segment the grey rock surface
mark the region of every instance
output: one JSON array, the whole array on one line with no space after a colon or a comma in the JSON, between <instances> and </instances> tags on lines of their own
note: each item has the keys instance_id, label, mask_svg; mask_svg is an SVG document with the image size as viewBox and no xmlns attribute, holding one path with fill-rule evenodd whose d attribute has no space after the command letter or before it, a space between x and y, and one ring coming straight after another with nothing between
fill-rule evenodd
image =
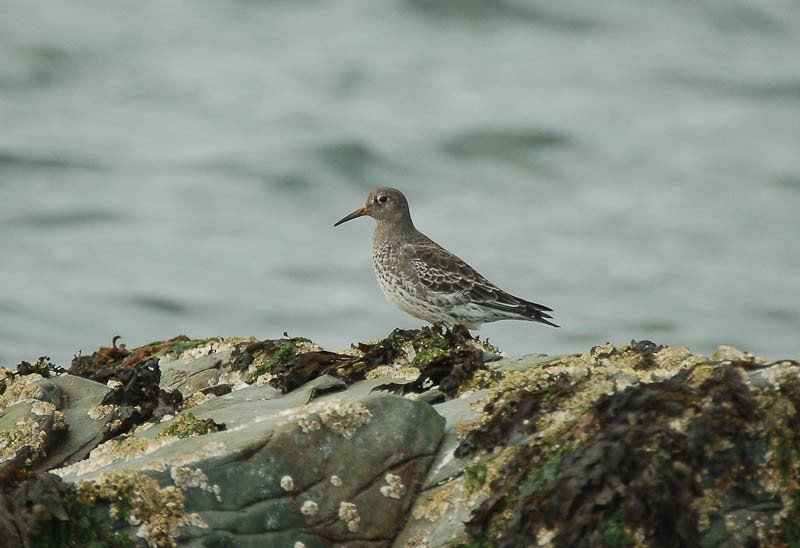
<instances>
[{"instance_id":1,"label":"grey rock surface","mask_svg":"<svg viewBox=\"0 0 800 548\"><path fill-rule=\"evenodd\" d=\"M36 468L46 470L83 460L97 445L104 441L104 432L115 417L115 407L109 406L105 409L99 407L109 391L108 387L99 383L71 375L62 375L41 381L36 384L46 383L56 387L60 396L57 406L62 410L67 421L68 427L62 440L50 450Z\"/></svg>"},{"instance_id":2,"label":"grey rock surface","mask_svg":"<svg viewBox=\"0 0 800 548\"><path fill-rule=\"evenodd\" d=\"M184 396L189 396L211 386L219 384L220 376L231 369L224 367L229 364L231 356L231 350L223 350L188 361L181 358L169 361L164 361L160 364L161 374L161 387L168 390L178 389Z\"/></svg>"},{"instance_id":3,"label":"grey rock surface","mask_svg":"<svg viewBox=\"0 0 800 548\"><path fill-rule=\"evenodd\" d=\"M381 393L368 393L374 381L356 387L344 397L330 393L306 404L316 385L328 382L323 377L281 398L267 387L255 386L210 400L191 409L193 416L225 424L227 430L183 439L163 435L172 421L167 421L135 435L131 453L104 454L58 471L66 481L97 480L108 474L130 471L155 478L163 489L171 485L182 490L186 497L185 512L198 515L203 526L182 527L179 540L198 546L235 541L235 545L256 545L260 542L302 542L307 546L364 541L385 543L395 535L438 448L443 432L444 420L428 404Z\"/></svg>"},{"instance_id":4,"label":"grey rock surface","mask_svg":"<svg viewBox=\"0 0 800 548\"><path fill-rule=\"evenodd\" d=\"M10 376L3 369L1 374L4 379L3 393L0 397L0 475L13 468L31 469L38 465L48 452L64 435L67 425L64 415L52 401L62 399L59 390L53 383L37 374Z\"/></svg>"}]
</instances>

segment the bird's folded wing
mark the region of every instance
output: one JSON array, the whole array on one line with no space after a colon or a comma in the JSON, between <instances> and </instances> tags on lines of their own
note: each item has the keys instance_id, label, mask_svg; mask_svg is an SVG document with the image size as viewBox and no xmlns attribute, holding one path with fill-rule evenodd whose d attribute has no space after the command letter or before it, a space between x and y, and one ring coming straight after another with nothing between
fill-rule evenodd
<instances>
[{"instance_id":1,"label":"bird's folded wing","mask_svg":"<svg viewBox=\"0 0 800 548\"><path fill-rule=\"evenodd\" d=\"M429 246L407 245L403 248L401 262L404 268L403 274L419 282L424 287L430 291L447 295L449 299L480 304L499 310L517 312L521 310L525 313L550 318L547 312L553 312L549 307L521 299L510 294L497 287L465 262L453 254L434 244Z\"/></svg>"},{"instance_id":2,"label":"bird's folded wing","mask_svg":"<svg viewBox=\"0 0 800 548\"><path fill-rule=\"evenodd\" d=\"M405 274L416 280L429 291L447 294L452 298L464 297L473 302L494 301L501 297L501 292L479 273L458 257L437 246L405 245L402 251L403 256L401 262L406 268Z\"/></svg>"}]
</instances>

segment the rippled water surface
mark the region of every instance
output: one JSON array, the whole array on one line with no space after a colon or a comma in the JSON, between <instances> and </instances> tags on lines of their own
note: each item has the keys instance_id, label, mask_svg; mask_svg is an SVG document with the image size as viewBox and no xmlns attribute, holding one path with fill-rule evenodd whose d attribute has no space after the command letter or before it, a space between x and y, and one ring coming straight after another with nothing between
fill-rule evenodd
<instances>
[{"instance_id":1,"label":"rippled water surface","mask_svg":"<svg viewBox=\"0 0 800 548\"><path fill-rule=\"evenodd\" d=\"M195 337L304 335L332 349L421 324L386 303L372 276L369 253L372 220L360 219L334 229L331 223L360 206L372 185L395 185L408 195L417 226L509 291L555 308L560 330L522 322L495 322L480 331L508 352L580 352L595 344L645 338L707 352L722 342L774 357L800 356L800 9L795 2L649 2L397 1L287 2L281 1L109 3L12 0L4 2L0 33L0 362L8 366L46 354L65 366L76 351L90 352L119 333L130 347L182 333Z\"/></svg>"}]
</instances>

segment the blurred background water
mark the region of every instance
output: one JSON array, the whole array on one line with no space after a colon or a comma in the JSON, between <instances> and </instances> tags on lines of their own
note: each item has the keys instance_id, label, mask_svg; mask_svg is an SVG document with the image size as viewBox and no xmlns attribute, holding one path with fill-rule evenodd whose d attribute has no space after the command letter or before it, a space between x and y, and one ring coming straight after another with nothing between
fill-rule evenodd
<instances>
[{"instance_id":1,"label":"blurred background water","mask_svg":"<svg viewBox=\"0 0 800 548\"><path fill-rule=\"evenodd\" d=\"M185 1L144 2L1 0L0 7L0 362L7 366L45 354L66 367L74 352L90 353L119 333L129 347L183 333L193 337L303 335L333 349L422 324L386 303L373 278L369 253L373 221L364 218L334 229L331 223L360 206L372 185L395 185L408 195L417 226L499 285L520 296L554 307L560 331L525 322L490 323L479 332L510 353L583 351L596 344L646 338L707 353L722 342L772 357L800 356L800 8L795 1L548 2L542 1Z\"/></svg>"}]
</instances>

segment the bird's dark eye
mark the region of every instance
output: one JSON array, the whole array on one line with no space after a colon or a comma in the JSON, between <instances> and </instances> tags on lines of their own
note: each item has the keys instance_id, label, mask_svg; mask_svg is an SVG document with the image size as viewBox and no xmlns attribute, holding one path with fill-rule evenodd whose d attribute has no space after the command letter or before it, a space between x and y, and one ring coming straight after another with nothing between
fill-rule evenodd
<instances>
[{"instance_id":1,"label":"bird's dark eye","mask_svg":"<svg viewBox=\"0 0 800 548\"><path fill-rule=\"evenodd\" d=\"M389 197L385 195L382 195L378 197L377 201L381 203L386 203L389 199Z\"/></svg>"}]
</instances>

